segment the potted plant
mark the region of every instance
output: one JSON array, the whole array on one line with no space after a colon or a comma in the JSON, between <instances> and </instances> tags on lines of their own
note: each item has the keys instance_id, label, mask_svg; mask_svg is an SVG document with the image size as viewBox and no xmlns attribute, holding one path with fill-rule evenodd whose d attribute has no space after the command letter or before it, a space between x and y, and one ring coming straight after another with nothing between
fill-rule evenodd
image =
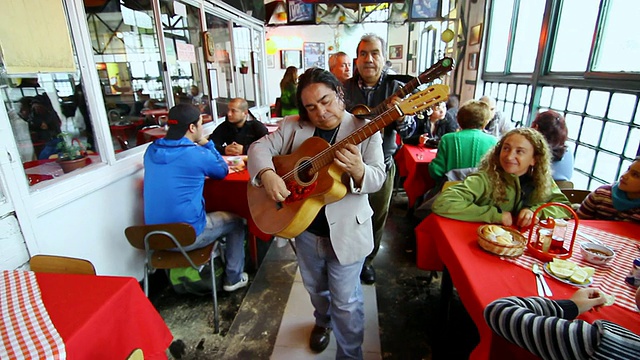
<instances>
[{"instance_id":1,"label":"potted plant","mask_svg":"<svg viewBox=\"0 0 640 360\"><path fill-rule=\"evenodd\" d=\"M63 132L57 136L62 140L57 144L58 154L58 159L57 161L61 167L64 173L67 173L87 165L87 153L86 151L87 145L82 143L78 138L71 138L70 134Z\"/></svg>"},{"instance_id":2,"label":"potted plant","mask_svg":"<svg viewBox=\"0 0 640 360\"><path fill-rule=\"evenodd\" d=\"M247 74L248 72L248 67L246 61L241 61L240 73L243 74Z\"/></svg>"}]
</instances>

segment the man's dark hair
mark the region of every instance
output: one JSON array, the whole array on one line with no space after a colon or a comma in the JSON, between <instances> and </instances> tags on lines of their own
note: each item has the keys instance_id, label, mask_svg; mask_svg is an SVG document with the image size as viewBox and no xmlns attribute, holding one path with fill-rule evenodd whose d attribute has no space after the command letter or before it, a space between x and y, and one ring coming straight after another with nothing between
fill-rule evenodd
<instances>
[{"instance_id":1,"label":"man's dark hair","mask_svg":"<svg viewBox=\"0 0 640 360\"><path fill-rule=\"evenodd\" d=\"M342 84L332 73L326 70L314 67L313 67L306 70L299 78L296 94L297 104L299 112L300 120L309 121L307 110L304 106L301 99L301 94L304 89L309 86L316 83L321 83L325 85L336 92L337 99L344 102Z\"/></svg>"}]
</instances>

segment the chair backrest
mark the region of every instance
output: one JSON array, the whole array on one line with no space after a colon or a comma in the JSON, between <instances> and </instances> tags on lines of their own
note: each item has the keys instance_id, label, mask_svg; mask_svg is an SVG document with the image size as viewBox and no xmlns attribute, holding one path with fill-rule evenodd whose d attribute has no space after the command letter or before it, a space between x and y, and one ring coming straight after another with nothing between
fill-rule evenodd
<instances>
[{"instance_id":1,"label":"chair backrest","mask_svg":"<svg viewBox=\"0 0 640 360\"><path fill-rule=\"evenodd\" d=\"M124 139L120 136L116 136L117 140L118 141L120 146L122 150L127 150L129 149L129 145L128 141Z\"/></svg>"},{"instance_id":2,"label":"chair backrest","mask_svg":"<svg viewBox=\"0 0 640 360\"><path fill-rule=\"evenodd\" d=\"M93 265L89 260L61 256L49 255L36 255L31 257L29 264L32 271L44 273L57 273L80 274L95 275L96 273Z\"/></svg>"},{"instance_id":3,"label":"chair backrest","mask_svg":"<svg viewBox=\"0 0 640 360\"><path fill-rule=\"evenodd\" d=\"M139 249L146 250L145 245L145 238L148 237L149 250L163 250L175 248L179 245L183 246L187 246L191 244L195 241L196 237L195 229L190 225L186 223L165 223L167 224L145 225L141 225L131 226L125 229L125 234L130 244L134 247ZM169 234L173 235L179 244L175 243Z\"/></svg>"},{"instance_id":4,"label":"chair backrest","mask_svg":"<svg viewBox=\"0 0 640 360\"><path fill-rule=\"evenodd\" d=\"M569 189L561 189L562 192L568 199L572 204L580 204L590 193L591 192L587 190Z\"/></svg>"},{"instance_id":5,"label":"chair backrest","mask_svg":"<svg viewBox=\"0 0 640 360\"><path fill-rule=\"evenodd\" d=\"M574 188L574 184L571 181L557 180L555 181L559 189L572 189Z\"/></svg>"}]
</instances>

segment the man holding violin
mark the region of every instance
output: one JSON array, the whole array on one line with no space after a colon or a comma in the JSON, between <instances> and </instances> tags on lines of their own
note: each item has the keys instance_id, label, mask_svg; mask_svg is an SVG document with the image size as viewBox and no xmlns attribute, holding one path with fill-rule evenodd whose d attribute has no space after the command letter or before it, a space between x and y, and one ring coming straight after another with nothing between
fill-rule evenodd
<instances>
[{"instance_id":1,"label":"man holding violin","mask_svg":"<svg viewBox=\"0 0 640 360\"><path fill-rule=\"evenodd\" d=\"M410 77L399 75L393 75L387 74L386 61L386 48L385 41L379 36L372 34L365 34L361 39L357 47L356 74L344 83L345 95L348 105L362 104L369 108L375 108L389 98L384 107L385 109L393 106L402 100L397 96L391 97ZM393 156L398 146L396 142L396 133L402 138L410 137L415 130L415 122L412 116L403 116L383 129L383 151L387 175L385 182L378 192L369 194L369 201L374 213L373 217L374 249L365 261L361 273L361 280L366 284L373 284L375 280L375 272L371 263L378 251L388 213L393 187L393 183L396 169ZM363 106L357 105L348 110L355 115L363 115L367 112L362 110ZM369 118L373 118L380 114L370 114Z\"/></svg>"}]
</instances>

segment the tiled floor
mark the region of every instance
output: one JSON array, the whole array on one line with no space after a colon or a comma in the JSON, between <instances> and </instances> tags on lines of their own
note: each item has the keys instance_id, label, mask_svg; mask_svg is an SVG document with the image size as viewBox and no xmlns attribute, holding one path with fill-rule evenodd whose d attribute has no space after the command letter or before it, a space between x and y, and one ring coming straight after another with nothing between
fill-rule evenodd
<instances>
[{"instance_id":1,"label":"tiled floor","mask_svg":"<svg viewBox=\"0 0 640 360\"><path fill-rule=\"evenodd\" d=\"M320 354L313 353L308 347L310 332L314 324L313 313L313 308L309 300L309 296L303 285L299 270L295 277L279 329L271 359L287 360L308 359L335 359L336 347L335 337L331 335L331 340L326 350ZM363 289L365 309L365 334L363 346L364 359L381 359L376 294L375 286L363 285Z\"/></svg>"},{"instance_id":2,"label":"tiled floor","mask_svg":"<svg viewBox=\"0 0 640 360\"><path fill-rule=\"evenodd\" d=\"M220 291L218 297L221 316L221 330L218 335L213 333L211 296L202 297L175 294L162 278L164 274L158 274L155 284L151 285L151 299L174 335L173 355L168 353L169 359L334 359L336 346L333 337L327 350L320 354L313 354L308 347L308 338L313 325L313 310L308 296L299 277L295 255L288 245L259 243L261 264L257 271L248 267L250 286L231 293ZM442 323L439 289L440 279L430 279L429 273L419 270L415 266L413 227L416 221L406 216L406 197L397 194L393 201L382 245L374 264L377 274L377 280L374 286L363 285L365 300L366 332L363 347L366 359L466 359L477 342L477 332L455 293L447 323ZM184 343L184 352L178 353L179 343Z\"/></svg>"}]
</instances>

